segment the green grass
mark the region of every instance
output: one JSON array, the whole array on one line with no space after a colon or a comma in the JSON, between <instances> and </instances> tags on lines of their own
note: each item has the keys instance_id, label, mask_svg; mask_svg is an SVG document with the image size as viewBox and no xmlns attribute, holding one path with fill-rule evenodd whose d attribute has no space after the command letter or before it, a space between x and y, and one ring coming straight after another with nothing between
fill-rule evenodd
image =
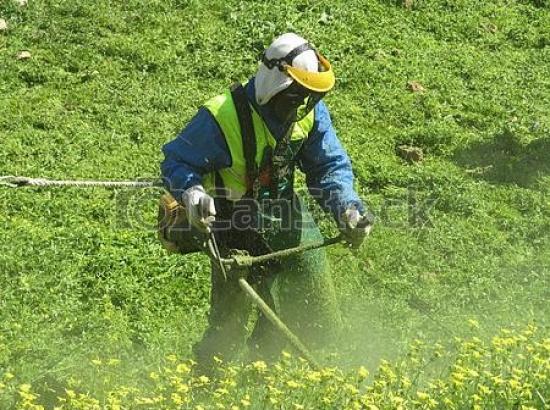
<instances>
[{"instance_id":1,"label":"green grass","mask_svg":"<svg viewBox=\"0 0 550 410\"><path fill-rule=\"evenodd\" d=\"M293 30L312 40L335 65L338 88L326 98L340 137L353 160L358 189L379 217L376 229L357 256L335 246L329 253L349 333L336 360L343 365L376 364L380 358L400 358L412 338L419 336L444 343L470 332L466 320L476 318L487 335L501 327L536 322L548 334L550 272L550 4L543 0L531 1L417 0L410 11L394 0L338 1L326 5L308 0L269 2L167 0L143 2L31 1L24 9L7 0L0 5L0 17L8 22L8 31L0 34L0 174L60 178L123 179L158 176L162 145L174 137L203 101L255 72L258 55L277 34ZM124 358L120 377L132 382L169 352L185 356L204 329L209 285L207 262L203 256L169 257L162 250L151 227L155 218L157 193L66 189L0 190L0 370L13 372L21 383L65 385L71 377L93 379L94 373L82 364L97 356ZM408 164L394 153L401 143L422 147L426 158L421 164ZM412 80L421 83L426 91L413 94L406 85ZM30 50L32 58L23 62L14 58L20 50ZM322 226L329 231L332 223L317 210ZM413 200L425 210L412 219ZM125 204L129 204L130 218L124 218Z\"/></svg>"}]
</instances>

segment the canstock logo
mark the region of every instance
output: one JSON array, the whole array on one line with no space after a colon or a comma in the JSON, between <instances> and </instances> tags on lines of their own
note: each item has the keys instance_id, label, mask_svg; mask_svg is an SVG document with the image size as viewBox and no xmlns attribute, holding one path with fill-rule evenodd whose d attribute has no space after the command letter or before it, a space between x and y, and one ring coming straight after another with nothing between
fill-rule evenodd
<instances>
[{"instance_id":1,"label":"canstock logo","mask_svg":"<svg viewBox=\"0 0 550 410\"><path fill-rule=\"evenodd\" d=\"M380 220L384 225L396 227L401 227L408 226L412 228L428 228L433 227L432 213L439 200L434 192L429 192L416 186L410 186L399 191L396 196L385 196L378 212Z\"/></svg>"},{"instance_id":2,"label":"canstock logo","mask_svg":"<svg viewBox=\"0 0 550 410\"><path fill-rule=\"evenodd\" d=\"M282 231L303 229L304 224L311 224L310 219L303 220L301 216L303 208L307 206L304 201L297 198L291 199L266 199L258 201L250 199L234 202L232 209L225 218L221 218L218 200L227 197L228 192L218 191L216 198L218 217L214 228L220 231L233 229L234 230L257 229L261 231L268 231L274 229ZM376 215L378 221L386 226L401 227L408 226L414 228L428 228L433 226L432 212L438 200L433 192L427 192L415 186L400 188L390 195L384 197L378 208L369 206L369 201L368 197L362 199L367 208ZM158 218L159 202L162 192L157 188L147 188L138 190L119 190L114 193L114 210L113 229L130 230L157 231L159 222ZM301 197L309 196L324 208L335 209L342 213L339 191L297 189ZM189 230L188 226L180 226L176 229Z\"/></svg>"},{"instance_id":3,"label":"canstock logo","mask_svg":"<svg viewBox=\"0 0 550 410\"><path fill-rule=\"evenodd\" d=\"M147 188L136 190L116 190L113 197L114 207L114 211L112 227L117 230L127 230L156 231L158 223L157 220L159 202L162 192L157 188Z\"/></svg>"}]
</instances>

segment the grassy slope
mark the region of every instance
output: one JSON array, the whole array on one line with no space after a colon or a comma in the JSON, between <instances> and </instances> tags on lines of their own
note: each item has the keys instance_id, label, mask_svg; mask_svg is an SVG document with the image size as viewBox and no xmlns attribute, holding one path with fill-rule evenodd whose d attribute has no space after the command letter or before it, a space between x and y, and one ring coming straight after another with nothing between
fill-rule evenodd
<instances>
[{"instance_id":1,"label":"grassy slope","mask_svg":"<svg viewBox=\"0 0 550 410\"><path fill-rule=\"evenodd\" d=\"M257 54L278 34L292 29L315 41L334 63L338 78L338 89L327 98L339 133L353 160L360 190L381 219L376 230L357 258L337 248L331 251L336 279L349 322L354 324L355 362L392 354L417 333L443 339L466 332L465 317L476 317L488 329L534 319L547 326L549 290L550 168L550 14L547 3L532 1L421 1L410 11L391 1L341 1L328 6L309 1L258 2L173 0L117 3L103 2L35 1L22 10L7 0L0 7L0 15L10 26L0 37L0 173L65 178L126 178L157 176L162 144L173 137L204 99L217 93L234 80L243 80L254 72ZM156 208L153 191L140 196L96 190L69 190L0 190L0 365L29 380L63 379L78 372L78 360L100 354L132 354L132 361L147 360L168 352L185 353L203 330L209 288L205 259L196 255L179 261L165 256L150 228ZM407 165L395 155L395 146L407 142L423 148L427 159L420 165ZM410 196L433 204L429 217L410 225L408 204ZM409 80L419 81L427 91L413 94L406 87ZM21 49L31 50L32 60L17 62L14 55ZM130 218L123 218L125 204L130 203Z\"/></svg>"}]
</instances>

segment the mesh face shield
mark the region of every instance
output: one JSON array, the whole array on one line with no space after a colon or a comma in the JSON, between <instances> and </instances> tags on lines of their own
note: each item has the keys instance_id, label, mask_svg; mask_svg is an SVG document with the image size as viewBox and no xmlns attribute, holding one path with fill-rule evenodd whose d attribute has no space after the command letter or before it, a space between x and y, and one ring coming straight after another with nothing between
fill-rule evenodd
<instances>
[{"instance_id":1,"label":"mesh face shield","mask_svg":"<svg viewBox=\"0 0 550 410\"><path fill-rule=\"evenodd\" d=\"M275 111L283 121L287 121L296 122L301 120L311 112L315 106L323 97L326 93L318 93L308 90L296 82L293 82L290 86L277 94L272 99L272 103Z\"/></svg>"},{"instance_id":2,"label":"mesh face shield","mask_svg":"<svg viewBox=\"0 0 550 410\"><path fill-rule=\"evenodd\" d=\"M296 122L301 120L307 116L314 108L317 104L327 93L322 93L312 92L307 98L307 99L299 108L298 106Z\"/></svg>"}]
</instances>

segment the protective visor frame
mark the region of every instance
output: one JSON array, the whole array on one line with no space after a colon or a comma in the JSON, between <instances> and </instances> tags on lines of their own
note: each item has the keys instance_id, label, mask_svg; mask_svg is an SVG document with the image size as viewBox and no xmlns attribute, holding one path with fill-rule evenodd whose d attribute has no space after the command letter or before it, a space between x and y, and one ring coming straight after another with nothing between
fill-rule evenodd
<instances>
[{"instance_id":1,"label":"protective visor frame","mask_svg":"<svg viewBox=\"0 0 550 410\"><path fill-rule=\"evenodd\" d=\"M307 97L307 101L303 105L298 108L297 112L297 116L295 121L300 121L308 115L312 111L319 101L325 96L326 92L313 92Z\"/></svg>"},{"instance_id":2,"label":"protective visor frame","mask_svg":"<svg viewBox=\"0 0 550 410\"><path fill-rule=\"evenodd\" d=\"M335 81L335 76L329 61L308 43L304 43L291 51L285 57L277 59L268 59L264 51L262 58L262 62L270 69L277 67L280 71L284 72L294 80L307 89L317 93L325 93L329 91L334 87ZM315 51L319 64L320 72L311 72L292 66L292 62L295 57L308 50Z\"/></svg>"}]
</instances>

